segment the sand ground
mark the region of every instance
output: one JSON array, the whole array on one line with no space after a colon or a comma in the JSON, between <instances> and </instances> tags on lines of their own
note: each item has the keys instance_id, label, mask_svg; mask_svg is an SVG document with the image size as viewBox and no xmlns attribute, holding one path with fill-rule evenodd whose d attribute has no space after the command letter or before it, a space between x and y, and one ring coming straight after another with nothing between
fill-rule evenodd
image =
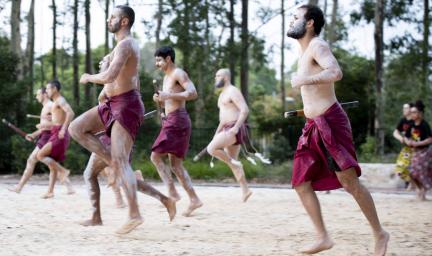
<instances>
[{"instance_id":1,"label":"sand ground","mask_svg":"<svg viewBox=\"0 0 432 256\"><path fill-rule=\"evenodd\" d=\"M178 215L170 224L166 211L158 201L140 193L138 197L141 212L146 222L130 234L119 236L114 233L127 218L127 208L119 209L115 208L114 196L110 188L102 187L102 210L104 225L96 227L81 227L78 222L88 218L90 213L90 205L84 184L79 177L75 177L74 186L77 191L76 195L66 195L65 186L57 185L54 198L46 200L39 198L46 190L47 180L41 179L29 183L19 195L6 190L17 180L0 178L0 255L177 255L301 255L298 251L313 240L313 228L293 189L253 188L254 193L247 203L241 203L241 195L239 187L196 186L197 192L205 205L189 218L181 216L181 212L188 207L188 199L183 190L179 189L183 199L177 203ZM432 201L424 202L414 201L413 194L373 192L373 196L383 225L391 235L388 254L406 256L432 255ZM319 195L326 224L336 244L331 250L318 254L332 256L371 255L373 243L370 229L366 220L350 195L340 190L328 194L320 193ZM166 192L164 187L157 183L156 188Z\"/></svg>"}]
</instances>

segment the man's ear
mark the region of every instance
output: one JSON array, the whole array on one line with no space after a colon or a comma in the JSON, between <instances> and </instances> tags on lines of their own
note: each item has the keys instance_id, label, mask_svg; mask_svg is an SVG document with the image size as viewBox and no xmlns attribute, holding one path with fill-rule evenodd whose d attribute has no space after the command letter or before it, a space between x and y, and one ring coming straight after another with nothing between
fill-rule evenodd
<instances>
[{"instance_id":1,"label":"man's ear","mask_svg":"<svg viewBox=\"0 0 432 256\"><path fill-rule=\"evenodd\" d=\"M309 28L313 28L314 24L314 20L312 19L308 20L306 23L306 27Z\"/></svg>"},{"instance_id":2,"label":"man's ear","mask_svg":"<svg viewBox=\"0 0 432 256\"><path fill-rule=\"evenodd\" d=\"M121 20L121 25L123 25L127 27L129 26L129 18L125 17L124 16Z\"/></svg>"}]
</instances>

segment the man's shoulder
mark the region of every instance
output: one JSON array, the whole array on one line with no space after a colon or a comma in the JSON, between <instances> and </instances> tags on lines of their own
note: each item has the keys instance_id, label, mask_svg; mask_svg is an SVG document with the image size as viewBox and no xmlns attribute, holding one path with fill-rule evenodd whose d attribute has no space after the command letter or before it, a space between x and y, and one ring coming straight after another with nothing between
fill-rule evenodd
<instances>
[{"instance_id":1,"label":"man's shoulder","mask_svg":"<svg viewBox=\"0 0 432 256\"><path fill-rule=\"evenodd\" d=\"M315 37L315 38L311 40L309 45L312 49L325 48L330 48L328 43L323 39L318 37Z\"/></svg>"}]
</instances>

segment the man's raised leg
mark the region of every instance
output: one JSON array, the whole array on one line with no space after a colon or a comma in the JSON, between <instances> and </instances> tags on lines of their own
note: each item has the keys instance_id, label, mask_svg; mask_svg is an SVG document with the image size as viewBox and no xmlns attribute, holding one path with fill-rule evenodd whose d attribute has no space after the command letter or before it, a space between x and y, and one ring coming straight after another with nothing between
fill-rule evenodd
<instances>
[{"instance_id":1,"label":"man's raised leg","mask_svg":"<svg viewBox=\"0 0 432 256\"><path fill-rule=\"evenodd\" d=\"M110 152L100 141L94 134L101 131L106 130L100 118L98 111L98 107L96 106L82 114L71 122L69 126L68 130L72 138L85 148L91 152L95 153L105 161L109 165L111 161L111 157Z\"/></svg>"},{"instance_id":2,"label":"man's raised leg","mask_svg":"<svg viewBox=\"0 0 432 256\"><path fill-rule=\"evenodd\" d=\"M25 185L32 175L36 164L38 162L37 158L37 154L40 148L36 147L35 148L30 155L27 160L26 167L20 180L18 184L13 188L9 188L9 190L13 192L20 193L24 185Z\"/></svg>"},{"instance_id":3,"label":"man's raised leg","mask_svg":"<svg viewBox=\"0 0 432 256\"><path fill-rule=\"evenodd\" d=\"M183 159L179 158L172 154L169 154L169 158L170 160L171 166L177 178L187 193L190 199L190 204L188 208L182 215L187 217L191 216L191 213L196 209L202 206L203 204L196 194L196 193L192 185L192 183L189 175L187 171L184 167L183 164Z\"/></svg>"},{"instance_id":4,"label":"man's raised leg","mask_svg":"<svg viewBox=\"0 0 432 256\"><path fill-rule=\"evenodd\" d=\"M249 189L243 167L241 165L240 167L236 167L232 168L233 173L240 186L242 190L243 198L243 202L246 202L251 195L252 195L252 191ZM238 158L241 147L241 145L232 145L225 148L226 152L229 156L231 158L238 161Z\"/></svg>"},{"instance_id":5,"label":"man's raised leg","mask_svg":"<svg viewBox=\"0 0 432 256\"><path fill-rule=\"evenodd\" d=\"M120 176L122 181L123 188L127 198L129 206L129 219L125 225L119 229L116 233L121 234L127 234L139 225L143 223L143 220L140 214L137 202L137 196L136 192L137 188L137 180L129 162L129 157L133 144L132 138L125 128L117 121L113 124L111 136L111 146L112 168L116 174L116 177Z\"/></svg>"},{"instance_id":6,"label":"man's raised leg","mask_svg":"<svg viewBox=\"0 0 432 256\"><path fill-rule=\"evenodd\" d=\"M336 172L338 178L345 190L353 196L372 228L375 240L375 248L374 255L377 256L385 255L389 239L389 235L382 227L379 220L373 199L369 191L360 183L355 170L353 168L340 172Z\"/></svg>"},{"instance_id":7,"label":"man's raised leg","mask_svg":"<svg viewBox=\"0 0 432 256\"><path fill-rule=\"evenodd\" d=\"M91 219L83 221L84 222L79 223L84 226L89 226L102 225L101 213L100 208L100 189L98 181L98 174L107 166L105 162L99 157L96 154L92 153L89 160L83 175L90 199L92 207L92 215Z\"/></svg>"},{"instance_id":8,"label":"man's raised leg","mask_svg":"<svg viewBox=\"0 0 432 256\"><path fill-rule=\"evenodd\" d=\"M214 136L214 137L207 147L207 150L209 154L224 162L230 167L237 167L242 166L240 162L232 158L223 150L224 148L235 144L236 140L235 136L223 131Z\"/></svg>"},{"instance_id":9,"label":"man's raised leg","mask_svg":"<svg viewBox=\"0 0 432 256\"><path fill-rule=\"evenodd\" d=\"M49 156L51 153L52 148L52 144L53 143L49 142L42 147L37 154L37 159L46 165L47 165L50 171L49 180L49 184L47 193L42 196L43 199L46 199L54 197L54 192L53 192L57 176L58 169L57 168L56 161L50 157Z\"/></svg>"},{"instance_id":10,"label":"man's raised leg","mask_svg":"<svg viewBox=\"0 0 432 256\"><path fill-rule=\"evenodd\" d=\"M168 154L160 154L155 152L151 152L151 160L152 162L155 166L159 174L159 175L166 186L167 186L168 190L169 197L178 202L181 198L176 189L174 183L173 176L172 178L170 167L165 164L163 158Z\"/></svg>"},{"instance_id":11,"label":"man's raised leg","mask_svg":"<svg viewBox=\"0 0 432 256\"><path fill-rule=\"evenodd\" d=\"M318 253L318 252L329 249L333 247L334 243L331 239L325 227L321 211L320 204L317 197L315 192L312 187L310 182L306 182L302 184L295 187L295 189L306 211L310 217L312 221L317 233L316 242L311 246L302 250L303 253L310 254Z\"/></svg>"}]
</instances>

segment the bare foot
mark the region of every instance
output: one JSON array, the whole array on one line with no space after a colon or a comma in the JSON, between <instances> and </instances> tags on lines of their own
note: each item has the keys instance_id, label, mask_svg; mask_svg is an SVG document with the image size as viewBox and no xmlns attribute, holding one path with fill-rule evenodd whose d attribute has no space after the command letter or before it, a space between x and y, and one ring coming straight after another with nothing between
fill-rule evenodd
<instances>
[{"instance_id":1,"label":"bare foot","mask_svg":"<svg viewBox=\"0 0 432 256\"><path fill-rule=\"evenodd\" d=\"M176 201L169 197L163 203L166 208L169 215L169 218L171 222L174 218L176 214Z\"/></svg>"},{"instance_id":2,"label":"bare foot","mask_svg":"<svg viewBox=\"0 0 432 256\"><path fill-rule=\"evenodd\" d=\"M88 227L86 226L98 226L103 225L103 224L101 220L97 220L89 219L90 220L86 220L79 223L80 225Z\"/></svg>"},{"instance_id":3,"label":"bare foot","mask_svg":"<svg viewBox=\"0 0 432 256\"><path fill-rule=\"evenodd\" d=\"M198 208L202 207L203 203L202 202L198 200L197 202L191 202L188 208L185 212L182 213L182 215L186 217L190 217L193 211Z\"/></svg>"},{"instance_id":4,"label":"bare foot","mask_svg":"<svg viewBox=\"0 0 432 256\"><path fill-rule=\"evenodd\" d=\"M128 220L120 229L115 232L118 234L126 234L130 232L138 226L142 224L144 222L142 218L140 217L138 218L136 218Z\"/></svg>"},{"instance_id":5,"label":"bare foot","mask_svg":"<svg viewBox=\"0 0 432 256\"><path fill-rule=\"evenodd\" d=\"M327 236L323 239L318 239L315 244L314 244L309 248L308 248L301 250L302 253L309 254L313 254L326 250L330 249L334 246L334 242L330 239L331 238Z\"/></svg>"},{"instance_id":6,"label":"bare foot","mask_svg":"<svg viewBox=\"0 0 432 256\"><path fill-rule=\"evenodd\" d=\"M141 170L137 170L134 172L137 180L144 181L144 180Z\"/></svg>"},{"instance_id":7,"label":"bare foot","mask_svg":"<svg viewBox=\"0 0 432 256\"><path fill-rule=\"evenodd\" d=\"M180 200L181 198L179 194L178 195L177 191L169 191L169 197L176 202Z\"/></svg>"},{"instance_id":8,"label":"bare foot","mask_svg":"<svg viewBox=\"0 0 432 256\"><path fill-rule=\"evenodd\" d=\"M70 170L66 169L64 169L64 172L58 172L58 178L61 184L63 184L66 180L70 174Z\"/></svg>"},{"instance_id":9,"label":"bare foot","mask_svg":"<svg viewBox=\"0 0 432 256\"><path fill-rule=\"evenodd\" d=\"M126 205L122 200L121 202L117 202L116 204L116 208L125 208L126 206Z\"/></svg>"},{"instance_id":10,"label":"bare foot","mask_svg":"<svg viewBox=\"0 0 432 256\"><path fill-rule=\"evenodd\" d=\"M47 199L55 197L54 196L54 194L49 192L48 192L40 197L43 199Z\"/></svg>"},{"instance_id":11,"label":"bare foot","mask_svg":"<svg viewBox=\"0 0 432 256\"><path fill-rule=\"evenodd\" d=\"M14 192L18 194L21 192L21 189L17 188L19 187L15 187L13 188L8 188L9 191Z\"/></svg>"},{"instance_id":12,"label":"bare foot","mask_svg":"<svg viewBox=\"0 0 432 256\"><path fill-rule=\"evenodd\" d=\"M246 202L253 193L252 191L248 190L247 193L243 194L243 202Z\"/></svg>"},{"instance_id":13,"label":"bare foot","mask_svg":"<svg viewBox=\"0 0 432 256\"><path fill-rule=\"evenodd\" d=\"M386 253L387 247L390 237L389 233L385 232L387 231L382 231L380 235L376 238L375 245L375 249L374 256L384 256Z\"/></svg>"}]
</instances>

